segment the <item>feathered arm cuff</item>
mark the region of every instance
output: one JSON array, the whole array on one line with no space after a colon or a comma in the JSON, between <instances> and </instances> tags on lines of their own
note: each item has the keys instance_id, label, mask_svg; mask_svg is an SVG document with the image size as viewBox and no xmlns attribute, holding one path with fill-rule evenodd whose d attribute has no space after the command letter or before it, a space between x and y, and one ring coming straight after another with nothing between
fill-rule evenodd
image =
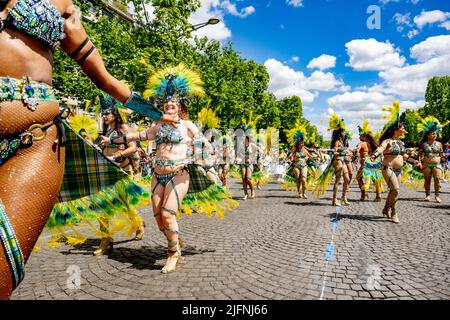
<instances>
[{"instance_id":1,"label":"feathered arm cuff","mask_svg":"<svg viewBox=\"0 0 450 320\"><path fill-rule=\"evenodd\" d=\"M134 92L132 94L124 104L126 107L142 115L146 116L150 118L154 121L156 121L160 120L163 116L163 112L153 105L148 101L141 97L138 93Z\"/></svg>"}]
</instances>

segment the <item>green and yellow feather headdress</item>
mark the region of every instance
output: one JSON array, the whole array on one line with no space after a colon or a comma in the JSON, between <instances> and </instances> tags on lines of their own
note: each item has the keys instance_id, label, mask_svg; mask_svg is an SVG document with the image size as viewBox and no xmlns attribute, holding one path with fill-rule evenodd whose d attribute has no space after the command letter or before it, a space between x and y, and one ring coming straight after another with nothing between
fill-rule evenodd
<instances>
[{"instance_id":1,"label":"green and yellow feather headdress","mask_svg":"<svg viewBox=\"0 0 450 320\"><path fill-rule=\"evenodd\" d=\"M421 132L425 133L436 132L437 135L440 136L442 132L442 130L446 125L450 123L450 121L447 121L443 124L441 124L439 120L433 116L428 116L425 118L421 118L419 115L419 117L421 121L422 122L418 123L417 128L418 132L423 133Z\"/></svg>"},{"instance_id":2,"label":"green and yellow feather headdress","mask_svg":"<svg viewBox=\"0 0 450 320\"><path fill-rule=\"evenodd\" d=\"M80 129L85 129L88 135L94 139L94 140L97 139L98 135L98 131L99 129L96 120L92 119L88 115L84 114L85 115L74 115L68 118L68 121L71 127L78 133Z\"/></svg>"},{"instance_id":3,"label":"green and yellow feather headdress","mask_svg":"<svg viewBox=\"0 0 450 320\"><path fill-rule=\"evenodd\" d=\"M285 131L289 145L293 146L297 144L297 143L301 141L306 144L307 134L307 130L304 124L303 125L299 119L297 119L295 125L292 129L286 130Z\"/></svg>"},{"instance_id":4,"label":"green and yellow feather headdress","mask_svg":"<svg viewBox=\"0 0 450 320\"><path fill-rule=\"evenodd\" d=\"M359 134L360 136L367 135L373 136L373 134L372 130L370 126L369 120L365 119L364 118L362 125L360 126L358 126Z\"/></svg>"},{"instance_id":5,"label":"green and yellow feather headdress","mask_svg":"<svg viewBox=\"0 0 450 320\"><path fill-rule=\"evenodd\" d=\"M381 136L382 135L390 128L393 126L399 127L400 124L404 124L405 122L406 117L406 113L404 112L400 114L400 103L396 101L391 105L393 106L383 106L382 110L390 113L382 116L382 119L389 119L389 120L384 126L382 132Z\"/></svg>"},{"instance_id":6,"label":"green and yellow feather headdress","mask_svg":"<svg viewBox=\"0 0 450 320\"><path fill-rule=\"evenodd\" d=\"M243 122L242 129L247 132L248 131L250 131L252 136L254 137L256 133L258 120L259 121L262 117L263 116L257 115L254 119L253 117L253 113L254 112L250 111L248 119L243 118L242 121Z\"/></svg>"},{"instance_id":7,"label":"green and yellow feather headdress","mask_svg":"<svg viewBox=\"0 0 450 320\"><path fill-rule=\"evenodd\" d=\"M153 75L149 80L147 86L147 90L145 90L143 94L144 98L154 98L161 104L175 96L182 99L191 96L204 96L203 83L198 73L189 69L182 64L175 67L169 67L162 70Z\"/></svg>"},{"instance_id":8,"label":"green and yellow feather headdress","mask_svg":"<svg viewBox=\"0 0 450 320\"><path fill-rule=\"evenodd\" d=\"M338 114L335 111L331 116L329 120L329 126L328 130L331 131L337 130L340 129L346 129L345 124L343 119L339 118Z\"/></svg>"}]
</instances>

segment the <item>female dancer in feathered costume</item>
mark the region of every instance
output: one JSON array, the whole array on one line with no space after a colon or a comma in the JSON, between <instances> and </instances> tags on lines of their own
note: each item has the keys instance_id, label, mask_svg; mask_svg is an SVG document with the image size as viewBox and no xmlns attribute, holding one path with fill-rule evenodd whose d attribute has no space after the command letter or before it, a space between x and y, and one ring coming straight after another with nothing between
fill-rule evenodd
<instances>
[{"instance_id":1,"label":"female dancer in feathered costume","mask_svg":"<svg viewBox=\"0 0 450 320\"><path fill-rule=\"evenodd\" d=\"M382 183L381 162L371 162L370 157L378 147L378 144L375 140L368 120L364 120L362 126L358 126L360 139L360 143L357 145L356 154L359 158L360 162L360 166L356 177L361 193L361 197L360 201L364 201L368 199L368 190L370 186L370 181L372 181L374 185L376 193L376 197L374 201L377 202L381 201Z\"/></svg>"},{"instance_id":2,"label":"female dancer in feathered costume","mask_svg":"<svg viewBox=\"0 0 450 320\"><path fill-rule=\"evenodd\" d=\"M220 119L216 115L214 111L208 108L204 108L198 113L197 118L201 125L202 132L206 139L209 143L208 146L204 145L197 149L203 151L202 158L204 158L205 162L211 165L205 165L204 169L208 178L213 181L217 184L221 182L215 169L217 157L217 152L216 148L217 144L217 141L212 141L217 138L218 138L219 134L217 130L220 126Z\"/></svg>"},{"instance_id":3,"label":"female dancer in feathered costume","mask_svg":"<svg viewBox=\"0 0 450 320\"><path fill-rule=\"evenodd\" d=\"M288 141L293 149L289 152L288 159L291 163L289 170L288 168L287 176L285 180L285 185L289 183L289 178L294 178L296 183L297 191L300 198L307 199L306 190L307 190L308 168L308 160L318 160L318 158L313 156L308 150L304 144L308 141L306 128L298 119L294 128L286 131Z\"/></svg>"},{"instance_id":4,"label":"female dancer in feathered costume","mask_svg":"<svg viewBox=\"0 0 450 320\"><path fill-rule=\"evenodd\" d=\"M389 219L396 224L400 223L395 206L399 195L402 170L405 161L409 161L411 160L405 151L405 146L401 139L405 132L405 121L406 115L404 112L400 115L400 106L398 102L394 102L391 107L383 107L383 111L388 111L390 114L390 119L388 123L386 123L381 134L380 141L380 145L374 152L371 157L372 161L381 155L385 156L382 161L382 173L386 182L389 187L389 193L384 207L382 213ZM418 161L413 164L417 165ZM383 116L384 119L388 117Z\"/></svg>"},{"instance_id":5,"label":"female dancer in feathered costume","mask_svg":"<svg viewBox=\"0 0 450 320\"><path fill-rule=\"evenodd\" d=\"M332 174L336 175L334 183L332 205L337 206L341 206L337 199L338 190L339 184L342 178L344 179L342 195L341 200L345 205L349 205L349 203L346 196L350 180L348 169L344 159L349 156L348 148L345 144L347 134L344 122L335 112L329 119L329 126L328 130L332 130L331 152L333 156L331 162L318 179L314 192L318 195L324 194L328 187Z\"/></svg>"},{"instance_id":6,"label":"female dancer in feathered costume","mask_svg":"<svg viewBox=\"0 0 450 320\"><path fill-rule=\"evenodd\" d=\"M227 208L231 209L238 204L231 199L230 194L207 178L203 169L199 164L209 165L202 156L198 159L194 156L203 152L194 149L209 144L194 123L187 119L188 98L193 95L203 95L202 82L198 74L181 65L177 67L164 69L150 78L147 91L144 92L144 96L153 97L157 103L163 107L165 114L172 115L179 118L179 123L176 127L159 123L149 128L144 132L122 136L112 139L103 138L103 144L118 143L126 141L136 141L155 140L157 145L154 175L152 181L152 203L154 216L160 230L166 237L168 242L168 257L166 263L161 272L165 273L174 272L180 259L182 246L176 217L183 212L189 215L194 211L210 215L215 212L218 217L223 217Z\"/></svg>"},{"instance_id":7,"label":"female dancer in feathered costume","mask_svg":"<svg viewBox=\"0 0 450 320\"><path fill-rule=\"evenodd\" d=\"M417 127L419 133L423 133L423 138L419 150L419 156L422 163L422 169L425 179L424 185L426 194L425 201L430 202L430 194L431 180L434 179L435 197L436 202L441 203L440 193L441 185L440 185L443 174L443 169L441 165L441 159L444 157L442 144L436 140L441 134L442 130L450 121L448 121L442 125L440 124L439 120L432 116L428 116L419 123Z\"/></svg>"},{"instance_id":8,"label":"female dancer in feathered costume","mask_svg":"<svg viewBox=\"0 0 450 320\"><path fill-rule=\"evenodd\" d=\"M232 163L234 158L234 150L233 141L232 137L228 135L225 135L220 138L218 146L219 150L217 160L218 158L218 174L223 186L226 187L227 185L227 176L231 168Z\"/></svg>"},{"instance_id":9,"label":"female dancer in feathered costume","mask_svg":"<svg viewBox=\"0 0 450 320\"><path fill-rule=\"evenodd\" d=\"M256 136L256 124L260 117L258 116L254 119L252 119L252 113L250 113L248 120L243 119L243 124L242 128L244 131L244 142L242 145L239 143L239 139L237 139L237 146L236 155L240 162L240 174L242 179L244 194L243 200L246 200L248 198L254 198L256 194L255 189L253 178L254 170L259 172L259 168L256 166L260 155L265 153L255 142ZM250 195L248 195L248 189L250 189Z\"/></svg>"}]
</instances>

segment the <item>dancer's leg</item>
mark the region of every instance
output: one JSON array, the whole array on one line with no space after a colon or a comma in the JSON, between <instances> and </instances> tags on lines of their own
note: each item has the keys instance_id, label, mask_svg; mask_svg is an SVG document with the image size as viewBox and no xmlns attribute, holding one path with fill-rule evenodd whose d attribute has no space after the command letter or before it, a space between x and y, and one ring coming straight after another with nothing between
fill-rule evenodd
<instances>
[{"instance_id":1,"label":"dancer's leg","mask_svg":"<svg viewBox=\"0 0 450 320\"><path fill-rule=\"evenodd\" d=\"M336 160L335 160L333 164L335 173L335 179L333 189L333 196L332 205L340 206L340 203L337 201L338 187L343 175L343 168L342 161Z\"/></svg>"},{"instance_id":2,"label":"dancer's leg","mask_svg":"<svg viewBox=\"0 0 450 320\"><path fill-rule=\"evenodd\" d=\"M342 201L345 205L349 205L349 203L346 196L347 192L348 192L351 180L348 170L348 166L344 164L343 169L343 175L344 181L343 186L342 197Z\"/></svg>"},{"instance_id":3,"label":"dancer's leg","mask_svg":"<svg viewBox=\"0 0 450 320\"><path fill-rule=\"evenodd\" d=\"M399 194L400 185L399 184L401 173L397 177L392 169L387 167L387 168L383 169L382 172L385 180L389 187L389 193L382 213L396 223L400 223L397 216L395 207ZM391 209L391 213L389 216L389 209Z\"/></svg>"},{"instance_id":4,"label":"dancer's leg","mask_svg":"<svg viewBox=\"0 0 450 320\"><path fill-rule=\"evenodd\" d=\"M306 193L307 183L308 167L305 166L301 171L301 175L300 177L302 189L302 194L303 198L307 199Z\"/></svg>"},{"instance_id":5,"label":"dancer's leg","mask_svg":"<svg viewBox=\"0 0 450 320\"><path fill-rule=\"evenodd\" d=\"M165 188L163 204L161 210L161 216L168 242L168 256L167 261L162 271L163 273L174 271L181 254L179 242L179 229L176 216L184 197L188 191L189 183L189 174L187 170L183 170L168 183Z\"/></svg>"},{"instance_id":6,"label":"dancer's leg","mask_svg":"<svg viewBox=\"0 0 450 320\"><path fill-rule=\"evenodd\" d=\"M424 168L423 170L424 178L424 185L426 196L424 201L428 202L429 200L430 202L431 186L431 179L433 178L432 173L432 169L428 168Z\"/></svg>"},{"instance_id":7,"label":"dancer's leg","mask_svg":"<svg viewBox=\"0 0 450 320\"><path fill-rule=\"evenodd\" d=\"M437 168L433 168L433 172L432 172L434 180L435 196L436 201L439 203L441 202L440 195L441 185L442 173L443 175L442 168L439 166L435 167Z\"/></svg>"},{"instance_id":8,"label":"dancer's leg","mask_svg":"<svg viewBox=\"0 0 450 320\"><path fill-rule=\"evenodd\" d=\"M0 196L22 251L25 261L27 261L38 238L48 219L50 213L54 205L61 186L64 171L65 155L65 148L61 148L53 142L57 139L57 129L53 126L47 130L47 137L41 141L35 141L31 147L19 150L15 156L5 162L0 168ZM0 245L0 299L9 299L13 289L12 274L2 245ZM37 130L33 132L39 137L41 133ZM18 108L24 109L22 104L14 111L18 112ZM0 116L4 111L0 105ZM49 107L42 104L40 108Z\"/></svg>"}]
</instances>

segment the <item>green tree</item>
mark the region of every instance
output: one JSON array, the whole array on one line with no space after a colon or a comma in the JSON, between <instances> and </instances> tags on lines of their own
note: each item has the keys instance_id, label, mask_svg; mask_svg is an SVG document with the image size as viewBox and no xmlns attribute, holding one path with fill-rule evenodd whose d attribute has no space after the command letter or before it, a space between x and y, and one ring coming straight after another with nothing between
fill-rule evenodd
<instances>
[{"instance_id":1,"label":"green tree","mask_svg":"<svg viewBox=\"0 0 450 320\"><path fill-rule=\"evenodd\" d=\"M426 103L425 107L419 110L420 115L424 117L428 115L432 115L436 117L439 121L443 122L450 119L450 79L449 75L444 77L434 77L429 80L426 91L425 98ZM443 136L442 140L446 142L450 140L450 125L443 129Z\"/></svg>"}]
</instances>

